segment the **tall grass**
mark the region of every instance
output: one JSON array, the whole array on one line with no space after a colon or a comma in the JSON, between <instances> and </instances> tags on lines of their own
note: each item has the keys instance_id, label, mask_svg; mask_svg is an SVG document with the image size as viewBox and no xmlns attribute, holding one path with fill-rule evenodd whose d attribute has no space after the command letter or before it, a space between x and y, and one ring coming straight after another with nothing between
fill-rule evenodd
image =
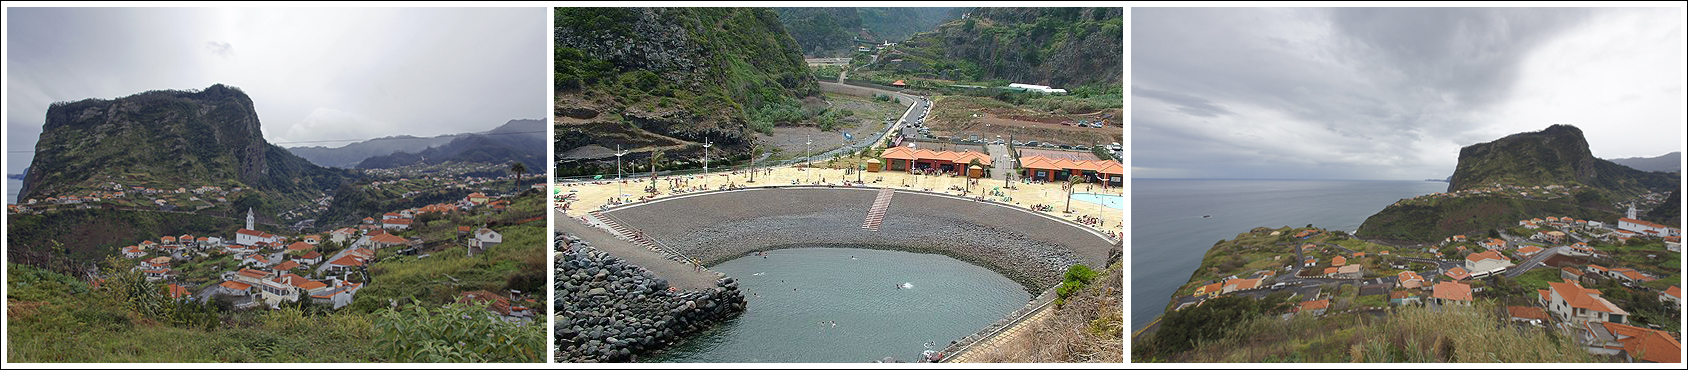
<instances>
[{"instance_id":1,"label":"tall grass","mask_svg":"<svg viewBox=\"0 0 1688 370\"><path fill-rule=\"evenodd\" d=\"M1591 354L1564 335L1541 328L1514 325L1501 315L1497 305L1487 302L1480 302L1472 306L1447 306L1437 309L1409 305L1383 317L1375 318L1367 314L1340 314L1321 318L1301 314L1286 320L1274 315L1259 316L1238 327L1224 338L1200 343L1193 350L1164 359L1185 362L1371 362L1375 363L1436 362L1570 363L1577 362L1606 362L1605 358Z\"/></svg>"}]
</instances>

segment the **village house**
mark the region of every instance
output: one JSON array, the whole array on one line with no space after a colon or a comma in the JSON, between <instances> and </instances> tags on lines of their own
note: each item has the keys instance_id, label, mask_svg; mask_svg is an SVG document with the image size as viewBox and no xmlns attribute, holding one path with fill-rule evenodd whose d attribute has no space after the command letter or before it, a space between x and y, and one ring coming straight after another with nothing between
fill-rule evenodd
<instances>
[{"instance_id":1,"label":"village house","mask_svg":"<svg viewBox=\"0 0 1688 370\"><path fill-rule=\"evenodd\" d=\"M1399 287L1405 289L1421 289L1426 281L1417 273L1410 271L1403 271L1397 275L1397 282Z\"/></svg>"},{"instance_id":2,"label":"village house","mask_svg":"<svg viewBox=\"0 0 1688 370\"><path fill-rule=\"evenodd\" d=\"M496 245L502 243L502 234L488 228L483 227L474 231L474 237L469 240L469 246L479 248L484 248Z\"/></svg>"},{"instance_id":3,"label":"village house","mask_svg":"<svg viewBox=\"0 0 1688 370\"><path fill-rule=\"evenodd\" d=\"M1338 267L1345 266L1347 262L1347 258L1343 256L1334 256L1331 261L1331 266Z\"/></svg>"},{"instance_id":4,"label":"village house","mask_svg":"<svg viewBox=\"0 0 1688 370\"><path fill-rule=\"evenodd\" d=\"M1444 271L1444 275L1456 281L1460 281L1471 277L1472 275L1465 269L1461 267L1453 267Z\"/></svg>"},{"instance_id":5,"label":"village house","mask_svg":"<svg viewBox=\"0 0 1688 370\"><path fill-rule=\"evenodd\" d=\"M266 268L272 265L272 263L265 255L256 253L248 256L241 260L241 266L250 266L258 268Z\"/></svg>"},{"instance_id":6,"label":"village house","mask_svg":"<svg viewBox=\"0 0 1688 370\"><path fill-rule=\"evenodd\" d=\"M1389 298L1389 302L1391 306L1400 306L1415 303L1421 303L1420 296L1412 291L1391 291Z\"/></svg>"},{"instance_id":7,"label":"village house","mask_svg":"<svg viewBox=\"0 0 1688 370\"><path fill-rule=\"evenodd\" d=\"M1553 230L1544 230L1531 235L1531 239L1542 242L1554 244L1561 244L1565 242L1567 236L1564 232Z\"/></svg>"},{"instance_id":8,"label":"village house","mask_svg":"<svg viewBox=\"0 0 1688 370\"><path fill-rule=\"evenodd\" d=\"M1316 316L1323 315L1330 306L1330 299L1320 299L1322 300L1304 301L1298 305L1291 308L1291 313L1306 313Z\"/></svg>"},{"instance_id":9,"label":"village house","mask_svg":"<svg viewBox=\"0 0 1688 370\"><path fill-rule=\"evenodd\" d=\"M1542 251L1544 249L1534 246L1524 246L1515 251L1515 256L1522 258L1527 258L1533 255Z\"/></svg>"},{"instance_id":10,"label":"village house","mask_svg":"<svg viewBox=\"0 0 1688 370\"><path fill-rule=\"evenodd\" d=\"M1602 322L1597 324L1593 323L1586 326L1582 339L1591 353L1605 355L1618 355L1629 362L1681 363L1681 343L1668 332L1610 322Z\"/></svg>"},{"instance_id":11,"label":"village house","mask_svg":"<svg viewBox=\"0 0 1688 370\"><path fill-rule=\"evenodd\" d=\"M305 265L314 265L321 262L323 255L313 250L297 256L292 257L292 262L296 262Z\"/></svg>"},{"instance_id":12,"label":"village house","mask_svg":"<svg viewBox=\"0 0 1688 370\"><path fill-rule=\"evenodd\" d=\"M357 236L359 230L347 227L342 227L344 228L337 229L329 233L329 240L343 245L353 238Z\"/></svg>"},{"instance_id":13,"label":"village house","mask_svg":"<svg viewBox=\"0 0 1688 370\"><path fill-rule=\"evenodd\" d=\"M122 256L125 258L131 259L143 257L147 254L140 246L128 246L122 249Z\"/></svg>"},{"instance_id":14,"label":"village house","mask_svg":"<svg viewBox=\"0 0 1688 370\"><path fill-rule=\"evenodd\" d=\"M1443 282L1433 285L1432 300L1440 305L1464 305L1469 306L1473 301L1470 285L1453 282Z\"/></svg>"},{"instance_id":15,"label":"village house","mask_svg":"<svg viewBox=\"0 0 1688 370\"><path fill-rule=\"evenodd\" d=\"M1504 240L1491 238L1483 241L1479 242L1479 244L1487 249L1493 250L1505 248L1507 244Z\"/></svg>"},{"instance_id":16,"label":"village house","mask_svg":"<svg viewBox=\"0 0 1688 370\"><path fill-rule=\"evenodd\" d=\"M484 205L489 202L490 198L484 194L477 192L472 193L465 197L465 200L472 204L477 206Z\"/></svg>"},{"instance_id":17,"label":"village house","mask_svg":"<svg viewBox=\"0 0 1688 370\"><path fill-rule=\"evenodd\" d=\"M383 228L403 230L409 228L412 223L412 219L398 218L394 218L392 219L387 219L383 221Z\"/></svg>"},{"instance_id":18,"label":"village house","mask_svg":"<svg viewBox=\"0 0 1688 370\"><path fill-rule=\"evenodd\" d=\"M322 236L313 234L314 235L307 235L301 238L303 243L308 244L312 246L319 245L322 240Z\"/></svg>"},{"instance_id":19,"label":"village house","mask_svg":"<svg viewBox=\"0 0 1688 370\"><path fill-rule=\"evenodd\" d=\"M1630 231L1639 234L1660 237L1666 236L1679 235L1679 230L1668 226L1647 221L1630 218L1620 218L1618 221L1618 229L1626 231Z\"/></svg>"},{"instance_id":20,"label":"village house","mask_svg":"<svg viewBox=\"0 0 1688 370\"><path fill-rule=\"evenodd\" d=\"M359 283L351 283L336 280L333 286L327 288L311 294L310 297L313 303L331 304L333 308L337 309L350 304L355 294L363 285Z\"/></svg>"},{"instance_id":21,"label":"village house","mask_svg":"<svg viewBox=\"0 0 1688 370\"><path fill-rule=\"evenodd\" d=\"M286 248L286 252L301 252L305 251L314 250L316 246L302 241L289 244Z\"/></svg>"},{"instance_id":22,"label":"village house","mask_svg":"<svg viewBox=\"0 0 1688 370\"><path fill-rule=\"evenodd\" d=\"M1628 313L1602 297L1599 290L1583 288L1578 282L1568 280L1560 283L1549 283L1549 288L1546 295L1547 301L1541 303L1562 322L1569 322L1575 327L1582 327L1593 322L1610 322L1623 323Z\"/></svg>"},{"instance_id":23,"label":"village house","mask_svg":"<svg viewBox=\"0 0 1688 370\"><path fill-rule=\"evenodd\" d=\"M1261 286L1261 279L1255 278L1257 279L1230 279L1225 282L1221 292L1222 294L1226 294L1237 291L1256 289Z\"/></svg>"},{"instance_id":24,"label":"village house","mask_svg":"<svg viewBox=\"0 0 1688 370\"><path fill-rule=\"evenodd\" d=\"M1607 271L1609 277L1626 280L1631 282L1640 283L1650 282L1657 279L1645 275L1633 269L1627 268L1613 268Z\"/></svg>"},{"instance_id":25,"label":"village house","mask_svg":"<svg viewBox=\"0 0 1688 370\"><path fill-rule=\"evenodd\" d=\"M1682 299L1680 287L1674 285L1659 293L1659 300L1667 304L1673 311L1681 307Z\"/></svg>"},{"instance_id":26,"label":"village house","mask_svg":"<svg viewBox=\"0 0 1688 370\"><path fill-rule=\"evenodd\" d=\"M280 243L280 237L275 235L254 230L242 228L237 230L235 243L237 244L250 246L257 245L257 243Z\"/></svg>"},{"instance_id":27,"label":"village house","mask_svg":"<svg viewBox=\"0 0 1688 370\"><path fill-rule=\"evenodd\" d=\"M1529 306L1506 306L1508 314L1512 321L1517 322L1526 322L1534 324L1539 324L1548 322L1550 318L1546 311L1539 307Z\"/></svg>"},{"instance_id":28,"label":"village house","mask_svg":"<svg viewBox=\"0 0 1688 370\"><path fill-rule=\"evenodd\" d=\"M1363 277L1363 266L1356 264L1348 265L1338 268L1333 277L1344 279L1358 279Z\"/></svg>"},{"instance_id":29,"label":"village house","mask_svg":"<svg viewBox=\"0 0 1688 370\"><path fill-rule=\"evenodd\" d=\"M1489 250L1481 253L1474 253L1467 256L1465 266L1466 270L1470 271L1473 276L1478 276L1492 274L1509 267L1513 266L1512 262L1497 251L1493 250Z\"/></svg>"},{"instance_id":30,"label":"village house","mask_svg":"<svg viewBox=\"0 0 1688 370\"><path fill-rule=\"evenodd\" d=\"M1581 281L1584 274L1584 272L1573 267L1562 267L1560 270L1560 276L1563 280L1572 281Z\"/></svg>"}]
</instances>

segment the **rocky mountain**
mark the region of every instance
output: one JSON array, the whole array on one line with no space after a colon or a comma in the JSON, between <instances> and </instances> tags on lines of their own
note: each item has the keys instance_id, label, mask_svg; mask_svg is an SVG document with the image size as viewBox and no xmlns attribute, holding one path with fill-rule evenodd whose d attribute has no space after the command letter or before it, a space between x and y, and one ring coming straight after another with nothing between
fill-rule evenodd
<instances>
[{"instance_id":1,"label":"rocky mountain","mask_svg":"<svg viewBox=\"0 0 1688 370\"><path fill-rule=\"evenodd\" d=\"M506 135L464 134L448 143L412 153L408 152L397 152L386 155L369 157L357 164L356 169L391 168L419 164L437 164L447 162L471 162L501 164L513 161L519 161L529 168L546 168L545 156L547 143L542 139L543 135Z\"/></svg>"},{"instance_id":2,"label":"rocky mountain","mask_svg":"<svg viewBox=\"0 0 1688 370\"><path fill-rule=\"evenodd\" d=\"M1639 157L1612 159L1608 161L1643 171L1670 172L1680 172L1682 160L1681 152L1672 152L1656 157Z\"/></svg>"},{"instance_id":3,"label":"rocky mountain","mask_svg":"<svg viewBox=\"0 0 1688 370\"><path fill-rule=\"evenodd\" d=\"M377 138L333 148L317 146L287 148L290 152L321 166L345 168L352 168L368 158L402 152L416 153L428 148L441 146L473 133L442 135L431 137L419 137L404 135ZM517 119L480 134L505 134L517 132L528 133L547 131L545 120ZM543 138L544 134L533 134Z\"/></svg>"},{"instance_id":4,"label":"rocky mountain","mask_svg":"<svg viewBox=\"0 0 1688 370\"><path fill-rule=\"evenodd\" d=\"M1632 196L1657 188L1675 188L1676 179L1672 176L1645 172L1593 157L1581 129L1568 125L1552 125L1541 131L1515 134L1490 142L1471 145L1461 149L1458 164L1448 187L1449 192L1487 187L1497 184L1525 186L1546 185L1581 185L1609 191L1620 196Z\"/></svg>"},{"instance_id":5,"label":"rocky mountain","mask_svg":"<svg viewBox=\"0 0 1688 370\"><path fill-rule=\"evenodd\" d=\"M819 57L845 56L854 52L858 43L901 42L916 33L930 30L937 25L958 16L955 12L956 8L864 8L795 7L791 8L774 8L787 31L802 48L805 55Z\"/></svg>"},{"instance_id":6,"label":"rocky mountain","mask_svg":"<svg viewBox=\"0 0 1688 370\"><path fill-rule=\"evenodd\" d=\"M348 171L322 168L264 140L252 99L237 88L217 84L198 91L150 91L112 100L94 99L51 104L19 198L42 198L96 189L109 191L113 182L128 186L145 185L156 188L195 187L205 185L249 188L271 196L274 201L303 200L334 189L353 176Z\"/></svg>"},{"instance_id":7,"label":"rocky mountain","mask_svg":"<svg viewBox=\"0 0 1688 370\"><path fill-rule=\"evenodd\" d=\"M1516 186L1521 188L1482 194L1463 193L1457 196L1400 201L1369 217L1358 230L1358 235L1366 238L1418 242L1428 242L1459 234L1482 234L1492 229L1503 229L1516 225L1517 220L1555 215L1615 223L1622 211L1612 204L1651 192L1678 189L1680 176L1658 172L1645 172L1593 157L1581 130L1573 126L1553 125L1541 131L1515 134L1490 142L1471 145L1461 150L1457 167L1448 187L1449 192L1494 189L1498 186ZM1563 196L1520 195L1516 192L1549 185L1568 187Z\"/></svg>"},{"instance_id":8,"label":"rocky mountain","mask_svg":"<svg viewBox=\"0 0 1688 370\"><path fill-rule=\"evenodd\" d=\"M960 18L946 22L930 32L916 34L880 58L881 62L873 66L875 70L949 80L980 81L1001 80L1069 88L1080 86L1119 87L1123 80L1123 10L1119 8L975 8Z\"/></svg>"},{"instance_id":9,"label":"rocky mountain","mask_svg":"<svg viewBox=\"0 0 1688 370\"><path fill-rule=\"evenodd\" d=\"M748 156L752 130L771 130L774 123L802 116L805 105L822 104L819 86L808 72L797 43L786 32L771 8L556 8L554 22L557 153L567 153L584 146L633 149L698 150L706 139L718 145L714 148L729 158Z\"/></svg>"}]
</instances>

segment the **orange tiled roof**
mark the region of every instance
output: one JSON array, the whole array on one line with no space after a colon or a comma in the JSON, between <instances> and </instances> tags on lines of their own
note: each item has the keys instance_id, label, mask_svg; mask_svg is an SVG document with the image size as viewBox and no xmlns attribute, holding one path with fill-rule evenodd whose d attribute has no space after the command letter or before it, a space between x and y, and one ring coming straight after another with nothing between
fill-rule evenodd
<instances>
[{"instance_id":1,"label":"orange tiled roof","mask_svg":"<svg viewBox=\"0 0 1688 370\"><path fill-rule=\"evenodd\" d=\"M1304 310L1327 309L1330 303L1329 299L1320 299L1322 300L1309 301L1305 301L1301 302L1300 306L1300 310L1306 311Z\"/></svg>"},{"instance_id":2,"label":"orange tiled roof","mask_svg":"<svg viewBox=\"0 0 1688 370\"><path fill-rule=\"evenodd\" d=\"M1549 283L1549 289L1555 292L1572 307L1623 315L1627 315L1627 312L1601 297L1601 292L1597 290L1584 288L1579 283L1568 281L1557 283Z\"/></svg>"},{"instance_id":3,"label":"orange tiled roof","mask_svg":"<svg viewBox=\"0 0 1688 370\"><path fill-rule=\"evenodd\" d=\"M1471 262L1479 262L1490 259L1503 261L1504 262L1510 262L1510 260L1494 250L1491 250L1480 253L1474 253L1467 256L1466 259Z\"/></svg>"},{"instance_id":4,"label":"orange tiled roof","mask_svg":"<svg viewBox=\"0 0 1688 370\"><path fill-rule=\"evenodd\" d=\"M1681 343L1666 332L1609 322L1601 322L1609 332L1622 337L1617 339L1631 356L1646 361L1658 363L1680 363Z\"/></svg>"},{"instance_id":5,"label":"orange tiled roof","mask_svg":"<svg viewBox=\"0 0 1688 370\"><path fill-rule=\"evenodd\" d=\"M246 283L234 281L226 281L220 284L223 287L228 289L235 290L243 291L248 289L252 286Z\"/></svg>"},{"instance_id":6,"label":"orange tiled roof","mask_svg":"<svg viewBox=\"0 0 1688 370\"><path fill-rule=\"evenodd\" d=\"M1523 306L1507 306L1507 309L1509 316L1516 318L1542 320L1545 321L1550 319L1545 310L1539 307Z\"/></svg>"},{"instance_id":7,"label":"orange tiled roof","mask_svg":"<svg viewBox=\"0 0 1688 370\"><path fill-rule=\"evenodd\" d=\"M1462 284L1451 282L1442 282L1434 285L1432 295L1434 298L1460 301L1472 301L1471 289L1469 285Z\"/></svg>"},{"instance_id":8,"label":"orange tiled roof","mask_svg":"<svg viewBox=\"0 0 1688 370\"><path fill-rule=\"evenodd\" d=\"M290 251L295 251L310 250L316 247L312 245L304 242L295 242L295 243L288 245L286 249Z\"/></svg>"}]
</instances>

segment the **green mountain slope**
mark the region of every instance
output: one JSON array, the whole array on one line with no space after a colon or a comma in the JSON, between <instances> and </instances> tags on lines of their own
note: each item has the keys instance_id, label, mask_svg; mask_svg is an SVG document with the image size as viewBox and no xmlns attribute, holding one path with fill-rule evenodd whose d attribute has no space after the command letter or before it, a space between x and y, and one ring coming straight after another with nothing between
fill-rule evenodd
<instances>
[{"instance_id":1,"label":"green mountain slope","mask_svg":"<svg viewBox=\"0 0 1688 370\"><path fill-rule=\"evenodd\" d=\"M51 105L20 198L44 198L52 196L79 195L88 190L113 190L112 183L125 186L141 185L123 182L128 179L146 178L150 187L162 189L191 188L204 185L249 188L273 198L266 203L284 203L307 200L335 187L354 176L347 171L322 168L263 140L253 101L239 89L219 84L197 91L151 91L112 100L92 99Z\"/></svg>"},{"instance_id":2,"label":"green mountain slope","mask_svg":"<svg viewBox=\"0 0 1688 370\"><path fill-rule=\"evenodd\" d=\"M934 31L917 34L885 55L873 66L874 70L959 81L989 81L996 80L1047 85L1069 89L1080 86L1121 86L1123 79L1123 11L1119 8L975 8L962 19L952 20L937 27Z\"/></svg>"},{"instance_id":3,"label":"green mountain slope","mask_svg":"<svg viewBox=\"0 0 1688 370\"><path fill-rule=\"evenodd\" d=\"M807 71L798 44L787 34L772 10L765 8L556 8L555 13L555 75L558 153L565 153L579 146L594 145L609 148L683 147L710 140L726 155L747 155L752 121L770 128L772 124L793 113L801 113L806 99L819 103L820 87Z\"/></svg>"}]
</instances>

